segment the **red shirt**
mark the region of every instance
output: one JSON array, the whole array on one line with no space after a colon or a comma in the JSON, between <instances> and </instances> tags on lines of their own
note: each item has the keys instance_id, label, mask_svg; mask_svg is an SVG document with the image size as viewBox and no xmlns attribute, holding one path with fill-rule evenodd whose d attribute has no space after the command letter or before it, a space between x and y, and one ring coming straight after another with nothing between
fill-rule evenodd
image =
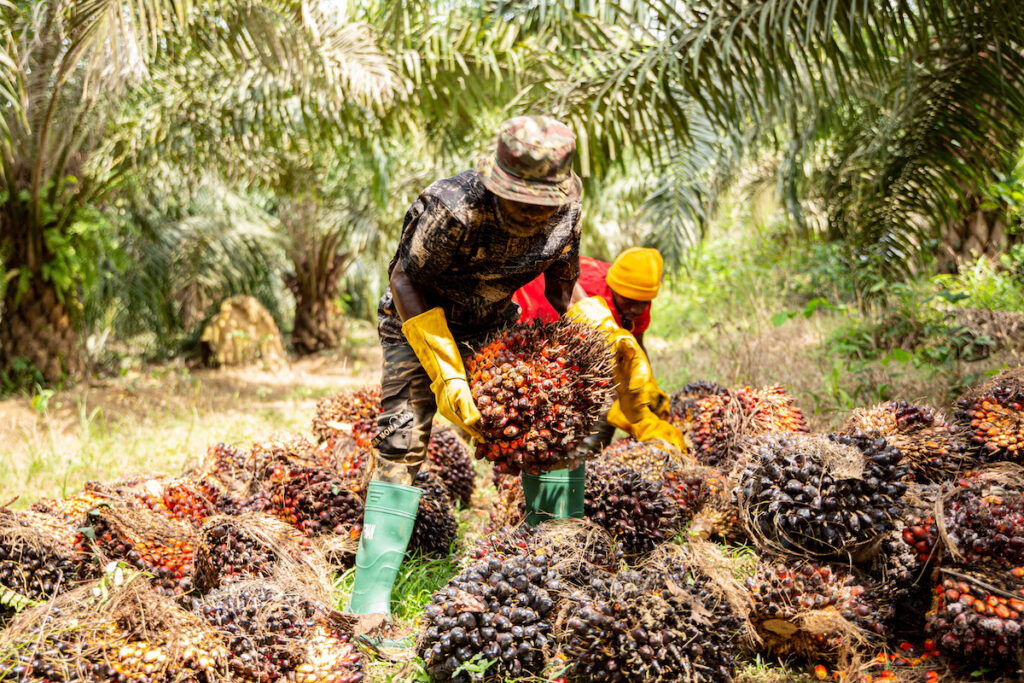
<instances>
[{"instance_id":1,"label":"red shirt","mask_svg":"<svg viewBox=\"0 0 1024 683\"><path fill-rule=\"evenodd\" d=\"M520 321L524 322L537 318L552 322L558 320L558 315L548 302L544 294L545 286L543 274L515 292L511 300L521 307ZM585 256L581 256L578 282L588 296L600 296L604 298L612 312L616 322L621 325L621 319L613 301L611 288L606 284L606 277L611 264ZM650 304L634 322L631 331L635 336L641 334L650 326Z\"/></svg>"}]
</instances>

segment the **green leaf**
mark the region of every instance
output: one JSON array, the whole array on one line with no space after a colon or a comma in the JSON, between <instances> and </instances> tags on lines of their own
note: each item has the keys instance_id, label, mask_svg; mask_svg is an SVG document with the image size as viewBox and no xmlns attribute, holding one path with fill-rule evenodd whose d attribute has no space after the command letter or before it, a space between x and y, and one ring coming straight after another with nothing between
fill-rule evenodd
<instances>
[{"instance_id":1,"label":"green leaf","mask_svg":"<svg viewBox=\"0 0 1024 683\"><path fill-rule=\"evenodd\" d=\"M792 318L796 315L792 312L781 312L773 315L771 319L773 326L777 328L782 326Z\"/></svg>"}]
</instances>

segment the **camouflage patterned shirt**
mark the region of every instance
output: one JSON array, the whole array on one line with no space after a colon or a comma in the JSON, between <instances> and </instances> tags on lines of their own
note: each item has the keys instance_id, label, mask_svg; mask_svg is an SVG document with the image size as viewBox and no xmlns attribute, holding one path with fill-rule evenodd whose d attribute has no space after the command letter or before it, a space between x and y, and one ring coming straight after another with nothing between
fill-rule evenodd
<instances>
[{"instance_id":1,"label":"camouflage patterned shirt","mask_svg":"<svg viewBox=\"0 0 1024 683\"><path fill-rule=\"evenodd\" d=\"M510 301L515 291L542 273L562 281L571 282L578 278L581 208L579 200L559 208L544 228L529 236L517 236L504 227L497 210L496 197L486 189L474 169L434 183L423 192L406 214L398 250L389 267L389 273L400 260L404 273L422 288L428 307L442 306L453 335L459 341L476 342L493 329L518 320L520 308ZM380 300L378 310L380 340L386 346L404 343L400 319L388 288Z\"/></svg>"}]
</instances>

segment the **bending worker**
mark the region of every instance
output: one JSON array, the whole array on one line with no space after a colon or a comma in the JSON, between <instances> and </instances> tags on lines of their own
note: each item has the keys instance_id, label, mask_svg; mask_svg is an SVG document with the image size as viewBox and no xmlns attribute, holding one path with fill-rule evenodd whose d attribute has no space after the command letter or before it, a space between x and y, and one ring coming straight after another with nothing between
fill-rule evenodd
<instances>
[{"instance_id":1,"label":"bending worker","mask_svg":"<svg viewBox=\"0 0 1024 683\"><path fill-rule=\"evenodd\" d=\"M545 299L559 315L567 310L578 274L581 215L581 180L571 169L576 147L575 136L565 125L549 117L524 115L502 123L495 155L482 161L476 168L439 181L425 189L406 214L398 250L389 267L389 287L378 304L379 334L383 348L382 397L375 448L375 466L367 494L350 611L359 614L389 614L390 595L413 528L421 492L411 484L426 456L435 411L476 438L481 438L474 426L481 418L471 394L463 361L494 330L516 321L520 311L510 301L516 289L543 275Z\"/></svg>"},{"instance_id":2,"label":"bending worker","mask_svg":"<svg viewBox=\"0 0 1024 683\"><path fill-rule=\"evenodd\" d=\"M617 426L638 440L661 439L682 450L682 434L666 421L669 404L668 397L656 386L643 343L643 335L651 323L651 304L659 292L663 271L663 259L656 249L634 247L623 251L612 264L585 256L580 258L580 274L572 297L573 303L592 297L601 300L611 316L608 326L610 331L617 331L621 346L622 332L629 332L638 348L629 353L636 356L633 384L640 382L643 375L648 383L641 400L651 405L641 420L630 420L625 413L638 417L630 408L624 411L621 399L612 407L607 420L600 423L585 445L588 450L598 450L610 444ZM538 277L516 292L512 300L521 307L521 321L537 319L553 321L559 317L543 296L543 281ZM592 307L595 314L602 315L597 307Z\"/></svg>"}]
</instances>

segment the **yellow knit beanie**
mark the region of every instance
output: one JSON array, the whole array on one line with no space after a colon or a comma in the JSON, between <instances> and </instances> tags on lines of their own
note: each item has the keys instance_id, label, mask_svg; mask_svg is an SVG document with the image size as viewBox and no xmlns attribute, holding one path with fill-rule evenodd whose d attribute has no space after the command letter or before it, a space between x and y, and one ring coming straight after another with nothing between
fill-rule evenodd
<instances>
[{"instance_id":1,"label":"yellow knit beanie","mask_svg":"<svg viewBox=\"0 0 1024 683\"><path fill-rule=\"evenodd\" d=\"M638 301L651 301L658 295L663 269L663 260L657 249L633 247L622 252L610 267L605 281L613 291L621 296Z\"/></svg>"}]
</instances>

